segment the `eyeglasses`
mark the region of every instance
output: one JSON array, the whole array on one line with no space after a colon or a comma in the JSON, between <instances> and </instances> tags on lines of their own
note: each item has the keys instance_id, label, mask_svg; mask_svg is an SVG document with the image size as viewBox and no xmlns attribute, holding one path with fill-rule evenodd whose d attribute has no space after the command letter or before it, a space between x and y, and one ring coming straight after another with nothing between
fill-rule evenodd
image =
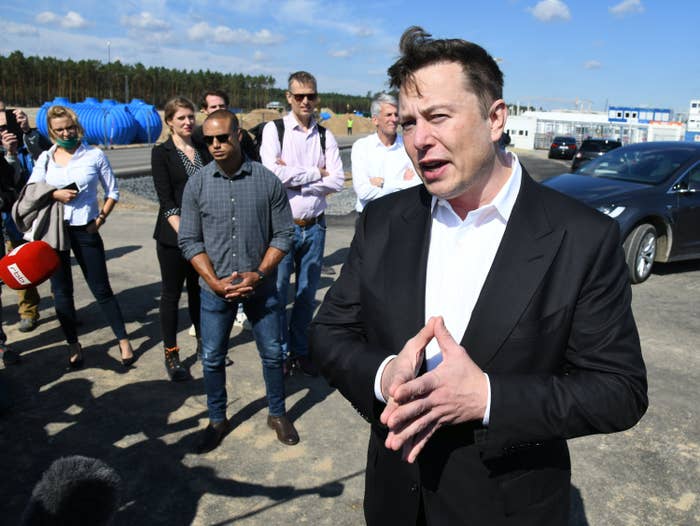
<instances>
[{"instance_id":1,"label":"eyeglasses","mask_svg":"<svg viewBox=\"0 0 700 526\"><path fill-rule=\"evenodd\" d=\"M307 98L309 102L313 102L317 99L318 94L314 92L310 93L308 93L298 94L290 93L296 101L300 103L303 102L304 98Z\"/></svg>"},{"instance_id":2,"label":"eyeglasses","mask_svg":"<svg viewBox=\"0 0 700 526\"><path fill-rule=\"evenodd\" d=\"M64 132L70 132L78 130L76 125L72 125L64 128L55 128L51 130L56 134L60 134Z\"/></svg>"},{"instance_id":3,"label":"eyeglasses","mask_svg":"<svg viewBox=\"0 0 700 526\"><path fill-rule=\"evenodd\" d=\"M230 134L226 133L228 134L222 134L210 136L211 135L203 135L204 141L207 145L212 145L215 139L220 143L224 143L228 141L230 137Z\"/></svg>"}]
</instances>

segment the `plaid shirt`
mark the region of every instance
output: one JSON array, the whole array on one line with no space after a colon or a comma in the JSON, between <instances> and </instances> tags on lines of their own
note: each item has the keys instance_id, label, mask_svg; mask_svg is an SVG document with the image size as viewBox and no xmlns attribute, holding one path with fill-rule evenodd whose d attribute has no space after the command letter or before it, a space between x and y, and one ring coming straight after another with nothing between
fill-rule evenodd
<instances>
[{"instance_id":1,"label":"plaid shirt","mask_svg":"<svg viewBox=\"0 0 700 526\"><path fill-rule=\"evenodd\" d=\"M197 254L205 252L209 257L218 278L230 276L234 271L245 272L257 269L268 247L274 247L286 253L291 249L293 230L292 215L284 187L275 175L257 162L244 161L239 170L230 178L220 171L216 161L211 161L188 180L183 194L178 242L183 255L188 261ZM211 291L204 281L200 278L201 287Z\"/></svg>"}]
</instances>

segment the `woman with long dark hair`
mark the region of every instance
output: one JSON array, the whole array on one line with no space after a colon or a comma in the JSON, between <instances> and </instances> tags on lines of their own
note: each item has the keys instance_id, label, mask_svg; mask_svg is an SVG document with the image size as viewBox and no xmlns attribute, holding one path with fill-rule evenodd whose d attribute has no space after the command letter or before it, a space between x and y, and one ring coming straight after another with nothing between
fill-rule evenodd
<instances>
[{"instance_id":1,"label":"woman with long dark hair","mask_svg":"<svg viewBox=\"0 0 700 526\"><path fill-rule=\"evenodd\" d=\"M197 272L181 254L177 241L180 219L180 209L183 192L188 178L211 159L206 148L195 146L191 137L195 126L194 104L184 97L174 97L167 102L164 109L164 120L171 133L168 140L154 148L152 152L152 174L160 205L154 233L158 258L162 279L160 306L160 320L165 356L166 371L172 381L188 380L189 374L181 364L177 342L178 316L178 305L184 282L187 287L189 315L197 336L197 350L199 350L200 291Z\"/></svg>"}]
</instances>

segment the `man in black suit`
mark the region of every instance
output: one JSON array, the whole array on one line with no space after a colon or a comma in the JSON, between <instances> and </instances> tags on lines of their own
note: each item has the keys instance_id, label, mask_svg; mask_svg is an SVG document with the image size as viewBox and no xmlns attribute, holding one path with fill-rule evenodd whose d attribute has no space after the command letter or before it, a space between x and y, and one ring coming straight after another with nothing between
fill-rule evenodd
<instances>
[{"instance_id":1,"label":"man in black suit","mask_svg":"<svg viewBox=\"0 0 700 526\"><path fill-rule=\"evenodd\" d=\"M570 464L566 439L589 434L619 431L633 426L647 409L646 374L630 304L631 292L615 221L532 181L515 156L498 147L508 113L502 94L503 76L493 58L479 46L459 39L437 40L415 26L401 36L401 58L388 70L392 86L399 89L399 109L405 147L424 184L369 203L362 214L342 273L328 293L310 331L312 356L324 375L371 424L364 505L367 524L565 525L569 516Z\"/></svg>"}]
</instances>

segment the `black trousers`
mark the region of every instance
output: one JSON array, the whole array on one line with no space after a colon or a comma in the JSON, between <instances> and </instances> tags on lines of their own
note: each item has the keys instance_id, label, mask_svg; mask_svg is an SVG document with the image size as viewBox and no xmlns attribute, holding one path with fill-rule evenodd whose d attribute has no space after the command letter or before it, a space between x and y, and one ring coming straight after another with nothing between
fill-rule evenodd
<instances>
[{"instance_id":1,"label":"black trousers","mask_svg":"<svg viewBox=\"0 0 700 526\"><path fill-rule=\"evenodd\" d=\"M188 308L190 319L194 325L198 338L200 333L200 289L198 281L199 277L197 273L190 263L184 259L179 248L170 246L157 242L157 255L159 263L162 281L160 304L160 319L162 339L165 347L170 348L177 346L178 318L178 307L183 285L186 281L188 300Z\"/></svg>"}]
</instances>

